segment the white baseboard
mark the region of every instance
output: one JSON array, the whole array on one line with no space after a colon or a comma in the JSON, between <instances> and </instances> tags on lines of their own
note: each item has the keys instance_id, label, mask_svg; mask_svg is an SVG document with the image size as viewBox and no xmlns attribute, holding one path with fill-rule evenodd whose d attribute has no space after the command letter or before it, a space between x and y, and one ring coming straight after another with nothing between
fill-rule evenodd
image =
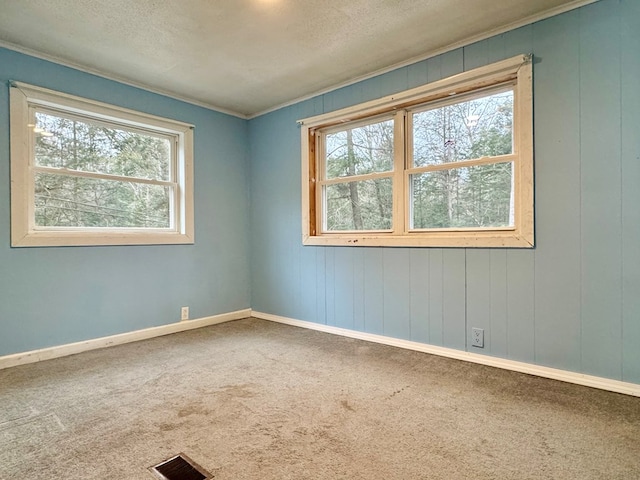
<instances>
[{"instance_id":1,"label":"white baseboard","mask_svg":"<svg viewBox=\"0 0 640 480\"><path fill-rule=\"evenodd\" d=\"M0 369L31 363L79 353L91 350L128 343L166 335L245 318L251 316L251 309L245 309L237 311L164 325L115 335L58 346L4 356L0 357Z\"/></svg>"},{"instance_id":2,"label":"white baseboard","mask_svg":"<svg viewBox=\"0 0 640 480\"><path fill-rule=\"evenodd\" d=\"M274 315L260 312L252 311L251 316L262 319L323 332L422 352L465 361L514 371L614 392L640 397L640 385L632 383L583 374L542 366L448 348L436 346L374 334L362 332Z\"/></svg>"}]
</instances>

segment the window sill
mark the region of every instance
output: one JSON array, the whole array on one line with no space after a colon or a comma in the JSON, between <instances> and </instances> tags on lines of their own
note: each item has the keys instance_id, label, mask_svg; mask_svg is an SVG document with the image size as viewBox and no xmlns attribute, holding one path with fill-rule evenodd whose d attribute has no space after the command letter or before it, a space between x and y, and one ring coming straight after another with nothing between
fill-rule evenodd
<instances>
[{"instance_id":1,"label":"window sill","mask_svg":"<svg viewBox=\"0 0 640 480\"><path fill-rule=\"evenodd\" d=\"M303 245L330 246L379 247L433 247L456 248L534 248L534 241L532 236L519 234L513 231L503 232L492 231L490 232L478 232L471 235L467 232L440 232L432 234L382 235L327 234L312 236L303 236Z\"/></svg>"},{"instance_id":2,"label":"window sill","mask_svg":"<svg viewBox=\"0 0 640 480\"><path fill-rule=\"evenodd\" d=\"M161 245L184 244L195 244L193 235L171 232L154 233L137 231L129 232L103 232L45 231L40 232L36 231L20 236L12 236L11 247L42 247L65 246L93 246L140 245Z\"/></svg>"}]
</instances>

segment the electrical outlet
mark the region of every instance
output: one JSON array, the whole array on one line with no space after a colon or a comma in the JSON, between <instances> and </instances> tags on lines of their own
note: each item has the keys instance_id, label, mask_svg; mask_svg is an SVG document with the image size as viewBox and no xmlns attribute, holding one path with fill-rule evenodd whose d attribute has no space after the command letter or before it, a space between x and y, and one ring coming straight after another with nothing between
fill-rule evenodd
<instances>
[{"instance_id":1,"label":"electrical outlet","mask_svg":"<svg viewBox=\"0 0 640 480\"><path fill-rule=\"evenodd\" d=\"M187 306L185 306L181 308L181 320L188 320L189 318L189 307Z\"/></svg>"},{"instance_id":2,"label":"electrical outlet","mask_svg":"<svg viewBox=\"0 0 640 480\"><path fill-rule=\"evenodd\" d=\"M472 338L471 345L475 347L482 348L484 347L484 330L480 328L472 328Z\"/></svg>"}]
</instances>

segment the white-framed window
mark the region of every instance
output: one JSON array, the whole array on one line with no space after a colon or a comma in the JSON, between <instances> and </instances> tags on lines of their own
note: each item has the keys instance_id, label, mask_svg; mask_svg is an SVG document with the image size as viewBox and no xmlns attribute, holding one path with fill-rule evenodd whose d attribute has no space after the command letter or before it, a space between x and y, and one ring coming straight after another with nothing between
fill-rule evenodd
<instances>
[{"instance_id":1,"label":"white-framed window","mask_svg":"<svg viewBox=\"0 0 640 480\"><path fill-rule=\"evenodd\" d=\"M533 113L531 56L520 55L506 60L387 97L338 111L300 120L302 139L302 188L303 244L314 245L413 246L466 247L519 247L530 248L534 246L533 163Z\"/></svg>"},{"instance_id":2,"label":"white-framed window","mask_svg":"<svg viewBox=\"0 0 640 480\"><path fill-rule=\"evenodd\" d=\"M144 244L181 244L194 243L193 197L193 126L179 122L13 81L10 86L11 208L11 246L127 245Z\"/></svg>"}]
</instances>

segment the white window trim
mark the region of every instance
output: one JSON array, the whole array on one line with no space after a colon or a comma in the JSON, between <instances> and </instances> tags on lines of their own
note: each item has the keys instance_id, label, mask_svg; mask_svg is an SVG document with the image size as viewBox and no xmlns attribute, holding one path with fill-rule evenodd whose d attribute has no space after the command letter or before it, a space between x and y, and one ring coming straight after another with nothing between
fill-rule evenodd
<instances>
[{"instance_id":1,"label":"white window trim","mask_svg":"<svg viewBox=\"0 0 640 480\"><path fill-rule=\"evenodd\" d=\"M193 126L185 123L155 116L18 82L11 82L10 87L11 198L11 245L15 247L46 246L186 244L194 244L193 169ZM34 210L34 159L32 131L29 126L29 106L58 109L73 114L88 115L92 118L106 120L136 128L147 128L176 137L178 141L176 148L175 181L178 185L173 214L173 227L169 229L64 228L56 227L49 228L35 227Z\"/></svg>"},{"instance_id":2,"label":"white window trim","mask_svg":"<svg viewBox=\"0 0 640 480\"><path fill-rule=\"evenodd\" d=\"M300 120L302 160L302 240L304 245L382 246L463 247L499 247L532 248L534 244L533 125L532 55L519 55L514 57L399 93L336 111ZM514 153L508 157L514 159L515 225L508 228L454 229L418 231L407 231L393 227L397 232L390 233L368 232L340 232L322 233L320 222L316 217L316 207L319 197L316 172L319 167L316 157L318 130L391 112L399 112L419 105L497 85L515 81L514 96ZM407 213L404 206L405 198L398 199L398 194L394 188L394 223L407 222ZM396 160L395 165L403 165L402 171L395 173L403 178L405 192L407 191L408 173L403 164ZM404 137L405 133L399 127L395 137Z\"/></svg>"}]
</instances>

